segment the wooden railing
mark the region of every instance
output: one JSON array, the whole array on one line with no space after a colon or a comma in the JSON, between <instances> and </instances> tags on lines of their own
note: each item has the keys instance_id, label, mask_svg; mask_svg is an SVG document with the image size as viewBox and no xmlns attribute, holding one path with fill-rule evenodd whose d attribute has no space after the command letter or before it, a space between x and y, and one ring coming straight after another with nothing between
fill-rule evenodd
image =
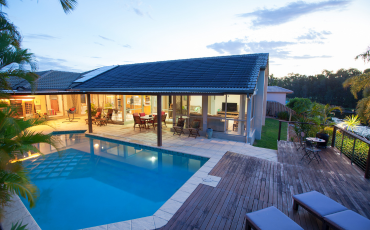
<instances>
[{"instance_id":1,"label":"wooden railing","mask_svg":"<svg viewBox=\"0 0 370 230\"><path fill-rule=\"evenodd\" d=\"M351 164L355 164L365 172L365 178L370 178L370 141L354 133L337 126L330 126L333 127L333 133L331 139L328 144L332 147L337 149L341 154L343 154L351 160ZM289 124L298 124L296 123L304 124L317 125L313 123L293 122L279 120L278 142L280 141L281 133L281 123L285 122ZM338 134L341 137L338 140Z\"/></svg>"}]
</instances>

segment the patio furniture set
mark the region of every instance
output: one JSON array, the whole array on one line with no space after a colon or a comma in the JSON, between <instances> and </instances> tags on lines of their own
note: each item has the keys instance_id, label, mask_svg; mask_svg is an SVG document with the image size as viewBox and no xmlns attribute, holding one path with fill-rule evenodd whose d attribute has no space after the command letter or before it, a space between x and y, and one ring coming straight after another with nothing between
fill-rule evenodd
<instances>
[{"instance_id":1,"label":"patio furniture set","mask_svg":"<svg viewBox=\"0 0 370 230\"><path fill-rule=\"evenodd\" d=\"M135 113L133 114L134 122L134 131L137 125L139 126L141 132L142 127L144 129L150 129L150 127L151 125L154 129L155 131L155 127L158 126L158 122L157 115L155 114L151 115L147 115L144 113ZM166 123L166 119L167 115L166 113L162 111L161 116L162 114L162 121L165 125L167 127Z\"/></svg>"},{"instance_id":2,"label":"patio furniture set","mask_svg":"<svg viewBox=\"0 0 370 230\"><path fill-rule=\"evenodd\" d=\"M299 144L295 146L298 152L300 148L301 149L305 151L301 159L301 161L305 159L306 157L309 161L308 164L310 164L312 160L316 159L315 160L319 163L321 159L319 152L322 151L318 148L326 148L327 142L326 140L316 137L311 137L305 138L305 133L301 132L299 139ZM313 144L316 143L316 146Z\"/></svg>"},{"instance_id":3,"label":"patio furniture set","mask_svg":"<svg viewBox=\"0 0 370 230\"><path fill-rule=\"evenodd\" d=\"M92 123L98 125L96 126L100 126L107 125L109 120L110 121L113 123L114 123L112 119L113 113L113 109L108 109L108 110L105 116L102 117L102 108L98 108L95 116L90 119L92 119ZM88 123L88 119L85 119L86 123L87 125Z\"/></svg>"},{"instance_id":4,"label":"patio furniture set","mask_svg":"<svg viewBox=\"0 0 370 230\"><path fill-rule=\"evenodd\" d=\"M299 205L321 221L322 225L322 230L335 229L344 230L365 230L370 229L370 220L357 213L347 209L347 208L328 197L316 191L311 191L309 192L293 196L293 210L297 212ZM245 218L246 222L245 229L248 230L254 229L263 230L290 229L291 230L303 230L303 228L296 223L282 212L273 206L267 208L246 214Z\"/></svg>"},{"instance_id":5,"label":"patio furniture set","mask_svg":"<svg viewBox=\"0 0 370 230\"><path fill-rule=\"evenodd\" d=\"M186 128L185 130L188 130L189 132L189 136L187 137L195 137L200 136L199 132L200 128L200 125L201 121L197 119L193 120L189 128ZM178 122L177 122L176 126L173 126L174 131L173 135L177 134L177 135L181 136L181 134L185 134L184 130L184 128L185 120L184 118L178 118Z\"/></svg>"},{"instance_id":6,"label":"patio furniture set","mask_svg":"<svg viewBox=\"0 0 370 230\"><path fill-rule=\"evenodd\" d=\"M188 138L189 137L195 137L200 136L200 133L199 133L201 121L196 119L192 121L190 127L186 128L184 128L185 124L185 119L183 118L178 118L178 122L177 123L173 128L174 132L173 135L177 134L178 135L185 134L184 130L188 130L189 134ZM147 115L144 113L135 113L133 114L134 120L134 129L135 129L137 125L140 129L148 129L152 126L154 130L158 124L157 117L154 113L154 115ZM162 112L162 121L165 125L167 127L166 123L166 119L167 115L165 112Z\"/></svg>"}]
</instances>

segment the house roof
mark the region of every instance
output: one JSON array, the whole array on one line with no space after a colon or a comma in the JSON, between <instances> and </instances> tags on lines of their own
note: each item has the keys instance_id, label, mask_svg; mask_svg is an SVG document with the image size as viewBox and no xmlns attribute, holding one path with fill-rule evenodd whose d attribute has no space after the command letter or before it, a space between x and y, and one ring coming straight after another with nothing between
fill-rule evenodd
<instances>
[{"instance_id":1,"label":"house roof","mask_svg":"<svg viewBox=\"0 0 370 230\"><path fill-rule=\"evenodd\" d=\"M261 69L267 68L268 62L268 54L265 53L261 54L253 54L215 57L188 59L145 63L122 65L117 66L90 78L79 84L75 81L73 88L75 90L88 91L92 92L96 91L105 92L109 91L114 92L193 92L235 92L244 93L253 92L256 86L258 76Z\"/></svg>"},{"instance_id":2,"label":"house roof","mask_svg":"<svg viewBox=\"0 0 370 230\"><path fill-rule=\"evenodd\" d=\"M48 70L50 71L46 71L36 72L39 77L36 81L36 91L56 90L63 91L69 89L72 84L76 79L80 78L82 74L79 73L60 71ZM25 80L14 76L10 76L7 80L11 86L13 90L26 91L31 91L31 85Z\"/></svg>"},{"instance_id":3,"label":"house roof","mask_svg":"<svg viewBox=\"0 0 370 230\"><path fill-rule=\"evenodd\" d=\"M267 89L267 93L283 93L290 94L295 93L291 90L287 89L277 86L268 86Z\"/></svg>"}]
</instances>

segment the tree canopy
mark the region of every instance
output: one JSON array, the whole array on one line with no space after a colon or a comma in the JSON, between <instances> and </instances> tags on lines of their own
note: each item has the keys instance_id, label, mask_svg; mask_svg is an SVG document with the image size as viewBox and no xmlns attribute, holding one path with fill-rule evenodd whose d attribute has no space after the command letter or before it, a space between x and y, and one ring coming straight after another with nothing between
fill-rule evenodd
<instances>
[{"instance_id":1,"label":"tree canopy","mask_svg":"<svg viewBox=\"0 0 370 230\"><path fill-rule=\"evenodd\" d=\"M288 99L297 97L302 98L308 98L319 103L341 106L344 108L349 108L354 109L358 101L363 98L360 94L358 98L354 98L349 88L343 88L343 83L348 79L355 76L362 75L363 73L357 69L352 68L350 69L340 69L336 72L327 70L323 70L321 74L307 76L307 75L296 74L292 73L282 78L277 78L272 75L269 78L269 85L279 86L294 91L294 94L287 94ZM363 71L365 72L370 71L370 69Z\"/></svg>"}]
</instances>

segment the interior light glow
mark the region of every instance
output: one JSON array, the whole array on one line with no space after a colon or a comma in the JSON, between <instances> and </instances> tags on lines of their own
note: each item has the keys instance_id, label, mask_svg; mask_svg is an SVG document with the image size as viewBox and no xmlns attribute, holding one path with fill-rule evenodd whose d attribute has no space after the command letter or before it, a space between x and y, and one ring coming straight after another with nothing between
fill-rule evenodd
<instances>
[{"instance_id":1,"label":"interior light glow","mask_svg":"<svg viewBox=\"0 0 370 230\"><path fill-rule=\"evenodd\" d=\"M99 144L95 144L94 147L99 147Z\"/></svg>"},{"instance_id":2,"label":"interior light glow","mask_svg":"<svg viewBox=\"0 0 370 230\"><path fill-rule=\"evenodd\" d=\"M33 154L27 157L20 159L11 161L9 162L13 163L26 160L40 156L40 154L38 153L34 153L36 154Z\"/></svg>"}]
</instances>

